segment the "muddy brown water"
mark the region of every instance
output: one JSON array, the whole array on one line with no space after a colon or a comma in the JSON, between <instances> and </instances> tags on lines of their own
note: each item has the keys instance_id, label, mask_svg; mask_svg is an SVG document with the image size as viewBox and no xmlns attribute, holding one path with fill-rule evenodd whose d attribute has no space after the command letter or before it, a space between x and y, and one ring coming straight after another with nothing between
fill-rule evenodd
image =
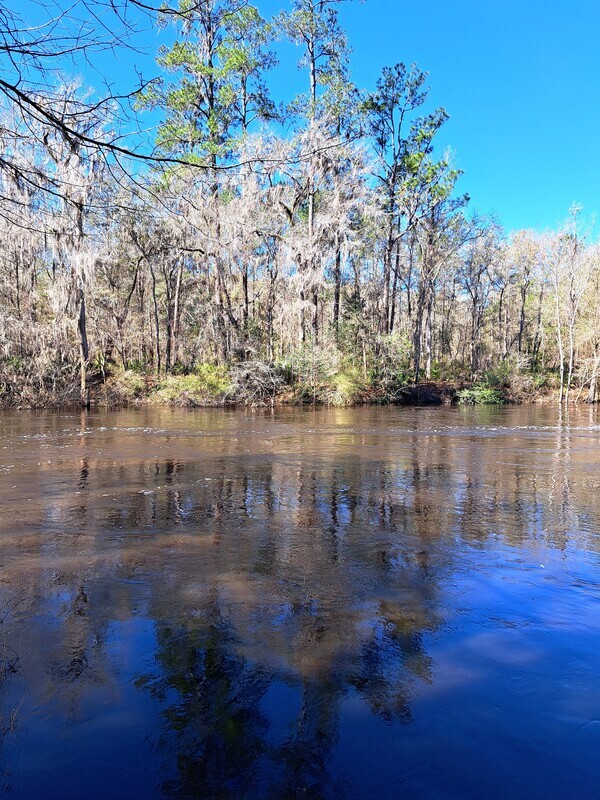
<instances>
[{"instance_id":1,"label":"muddy brown water","mask_svg":"<svg viewBox=\"0 0 600 800\"><path fill-rule=\"evenodd\" d=\"M166 798L405 798L409 800L539 800L600 798L600 415L593 409L576 409L561 417L555 408L474 408L236 411L133 410L108 413L0 414L0 667L0 794L20 800L126 800Z\"/></svg>"}]
</instances>

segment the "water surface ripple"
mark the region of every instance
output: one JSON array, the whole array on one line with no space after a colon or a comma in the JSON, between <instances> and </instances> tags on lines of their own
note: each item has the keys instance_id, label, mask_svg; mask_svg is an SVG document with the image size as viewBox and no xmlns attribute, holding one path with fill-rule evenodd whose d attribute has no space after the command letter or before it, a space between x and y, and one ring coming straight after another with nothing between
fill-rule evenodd
<instances>
[{"instance_id":1,"label":"water surface ripple","mask_svg":"<svg viewBox=\"0 0 600 800\"><path fill-rule=\"evenodd\" d=\"M541 800L600 797L600 418L595 410L516 408L280 410L274 412L137 410L87 414L7 413L0 415L0 635L0 792L16 800L152 800L160 798L288 799Z\"/></svg>"}]
</instances>

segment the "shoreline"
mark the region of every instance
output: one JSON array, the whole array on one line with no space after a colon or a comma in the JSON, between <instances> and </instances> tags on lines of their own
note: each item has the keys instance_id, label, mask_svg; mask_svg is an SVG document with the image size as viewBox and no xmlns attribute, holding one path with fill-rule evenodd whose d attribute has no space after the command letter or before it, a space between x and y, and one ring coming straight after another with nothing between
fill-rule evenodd
<instances>
[{"instance_id":1,"label":"shoreline","mask_svg":"<svg viewBox=\"0 0 600 800\"><path fill-rule=\"evenodd\" d=\"M323 386L316 393L304 385L288 386L268 397L228 396L228 394L210 395L196 393L185 389L172 391L151 390L135 393L126 392L110 377L105 384L97 384L90 388L89 403L82 403L72 396L48 397L37 403L31 396L22 398L14 391L0 397L0 411L85 409L160 408L217 409L314 407L331 408L349 408L365 406L390 406L427 407L461 405L549 405L558 403L558 392L540 392L522 393L516 396L507 388L488 389L482 390L477 383L430 381L399 387L392 396L366 389L341 398L332 393L328 396L322 396ZM592 405L583 398L583 393L573 391L569 405Z\"/></svg>"}]
</instances>

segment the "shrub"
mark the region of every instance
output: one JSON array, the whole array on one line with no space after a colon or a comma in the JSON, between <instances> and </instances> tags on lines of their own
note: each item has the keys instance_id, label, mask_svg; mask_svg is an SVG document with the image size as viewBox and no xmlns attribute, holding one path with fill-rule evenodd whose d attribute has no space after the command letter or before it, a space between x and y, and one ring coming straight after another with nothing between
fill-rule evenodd
<instances>
[{"instance_id":1,"label":"shrub","mask_svg":"<svg viewBox=\"0 0 600 800\"><path fill-rule=\"evenodd\" d=\"M332 345L328 347L307 343L298 348L281 367L281 374L290 376L289 382L294 388L294 401L300 403L316 403L327 402L326 398L329 385L339 370L343 355Z\"/></svg>"},{"instance_id":2,"label":"shrub","mask_svg":"<svg viewBox=\"0 0 600 800\"><path fill-rule=\"evenodd\" d=\"M497 390L485 384L477 384L469 389L460 390L456 395L458 403L466 405L471 404L503 404L505 401L501 393Z\"/></svg>"},{"instance_id":3,"label":"shrub","mask_svg":"<svg viewBox=\"0 0 600 800\"><path fill-rule=\"evenodd\" d=\"M228 392L228 397L233 400L243 402L247 405L254 406L272 403L285 384L285 376L283 370L276 365L259 361L241 362L232 369L232 380Z\"/></svg>"},{"instance_id":4,"label":"shrub","mask_svg":"<svg viewBox=\"0 0 600 800\"><path fill-rule=\"evenodd\" d=\"M357 370L353 368L348 368L333 375L325 389L322 400L327 404L339 407L349 406L358 401L365 388Z\"/></svg>"},{"instance_id":5,"label":"shrub","mask_svg":"<svg viewBox=\"0 0 600 800\"><path fill-rule=\"evenodd\" d=\"M231 387L231 382L228 371L225 367L203 364L195 368L193 373L181 375L167 374L159 378L152 392L151 398L152 402L180 405L201 405L206 403L211 404L223 402Z\"/></svg>"},{"instance_id":6,"label":"shrub","mask_svg":"<svg viewBox=\"0 0 600 800\"><path fill-rule=\"evenodd\" d=\"M111 381L111 390L115 395L116 402L126 402L132 399L136 399L143 395L146 390L147 386L145 377L140 371L132 369L128 369L117 372Z\"/></svg>"},{"instance_id":7,"label":"shrub","mask_svg":"<svg viewBox=\"0 0 600 800\"><path fill-rule=\"evenodd\" d=\"M208 394L213 396L224 395L231 389L231 377L227 367L220 365L215 365L206 363L195 366L193 373L199 378L204 389Z\"/></svg>"},{"instance_id":8,"label":"shrub","mask_svg":"<svg viewBox=\"0 0 600 800\"><path fill-rule=\"evenodd\" d=\"M140 372L135 369L120 370L111 377L109 383L110 402L118 404L146 398L150 402L159 404L188 405L214 404L223 401L232 384L226 368L202 363L192 373L182 374L180 370L160 376Z\"/></svg>"},{"instance_id":9,"label":"shrub","mask_svg":"<svg viewBox=\"0 0 600 800\"><path fill-rule=\"evenodd\" d=\"M23 359L18 356L14 355L10 355L0 359L0 369L14 372L19 373L25 370L25 366Z\"/></svg>"}]
</instances>

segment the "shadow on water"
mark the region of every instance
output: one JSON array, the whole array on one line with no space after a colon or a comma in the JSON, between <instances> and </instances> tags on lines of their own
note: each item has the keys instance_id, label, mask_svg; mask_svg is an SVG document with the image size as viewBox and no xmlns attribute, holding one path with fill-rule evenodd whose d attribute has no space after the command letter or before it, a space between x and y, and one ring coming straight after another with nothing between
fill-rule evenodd
<instances>
[{"instance_id":1,"label":"shadow on water","mask_svg":"<svg viewBox=\"0 0 600 800\"><path fill-rule=\"evenodd\" d=\"M599 741L600 695L594 688L599 659L592 645L598 559L600 428L592 417L557 421L549 411L422 409L286 412L273 416L218 413L125 412L78 418L61 415L0 418L1 478L10 490L10 512L0 522L0 590L5 597L18 588L25 598L9 630L25 668L7 701L28 692L20 734L2 753L11 763L13 797L47 797L105 797L107 768L112 798L205 798L480 797L484 785L487 798L554 798L569 785L587 793L600 787L597 770L589 765ZM558 742L570 735L577 745L566 754ZM501 788L490 782L500 768L505 779Z\"/></svg>"}]
</instances>

